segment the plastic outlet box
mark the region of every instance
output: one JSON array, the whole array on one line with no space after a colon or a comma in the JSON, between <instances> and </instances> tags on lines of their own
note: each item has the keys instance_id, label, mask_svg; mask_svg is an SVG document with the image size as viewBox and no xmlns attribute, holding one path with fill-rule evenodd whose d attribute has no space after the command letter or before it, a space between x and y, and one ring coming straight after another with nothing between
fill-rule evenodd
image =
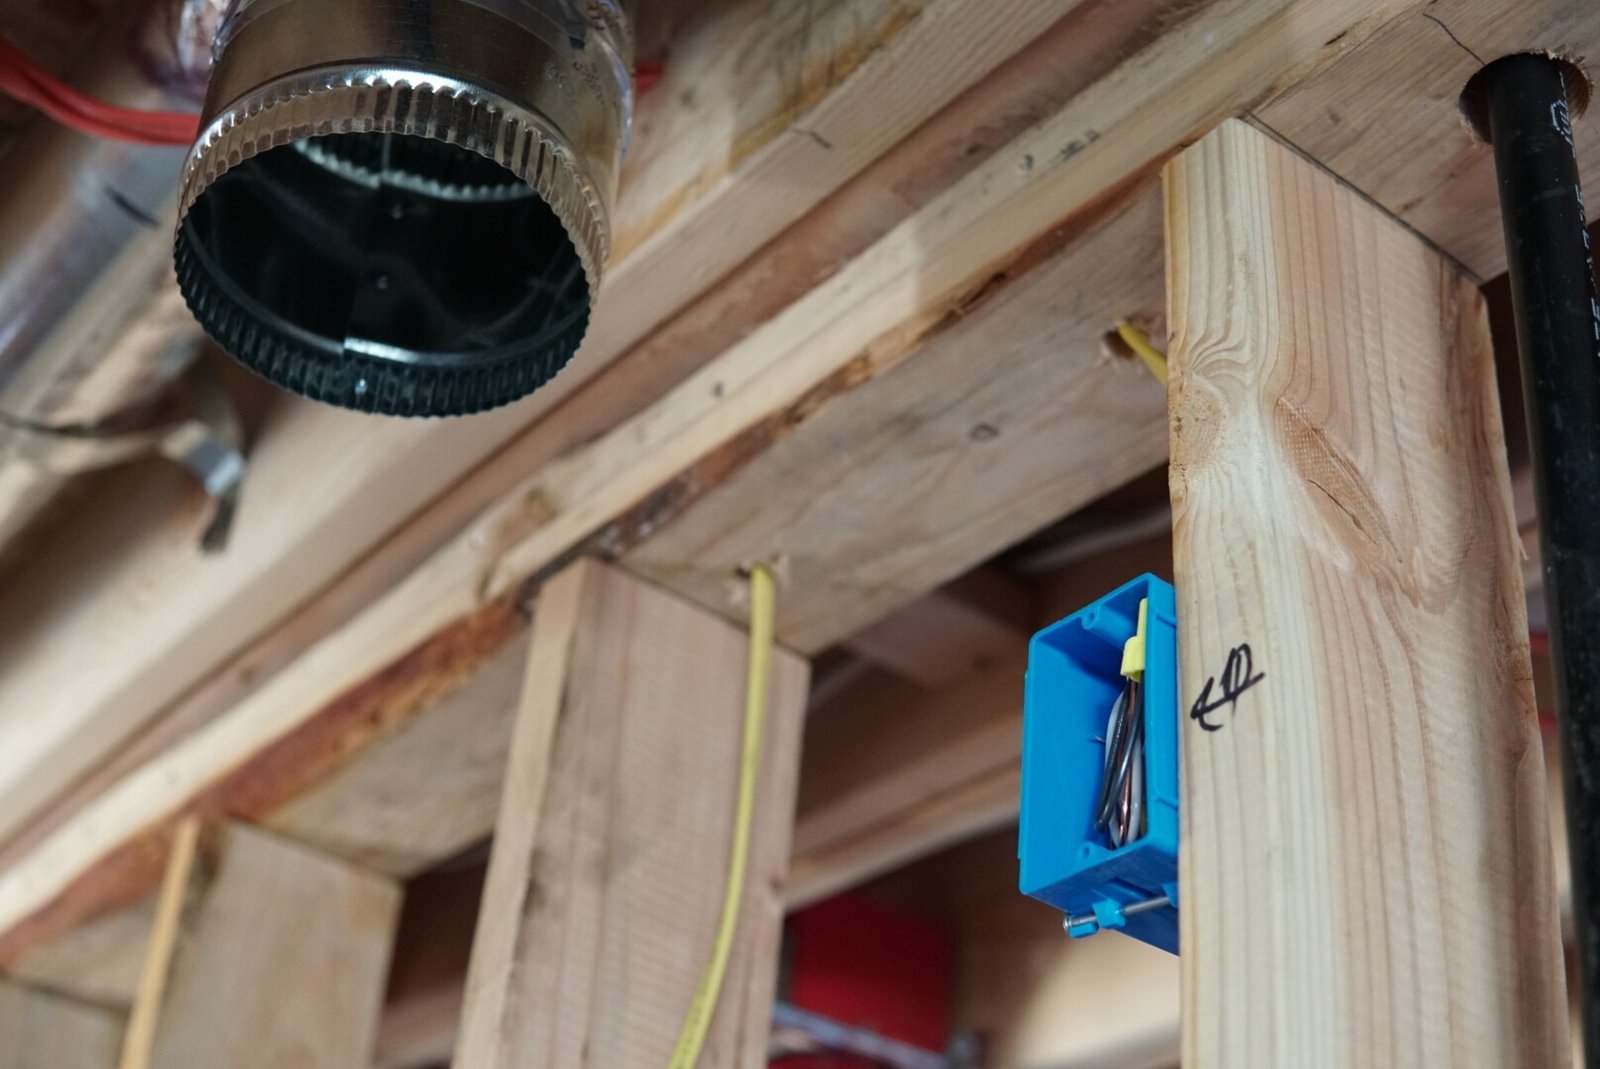
<instances>
[{"instance_id":1,"label":"plastic outlet box","mask_svg":"<svg viewBox=\"0 0 1600 1069\"><path fill-rule=\"evenodd\" d=\"M1019 838L1020 890L1067 913L1069 934L1081 937L1109 927L1176 954L1178 947L1179 774L1175 598L1172 586L1147 573L1034 635L1030 643L1024 702L1024 736ZM1126 681L1121 672L1124 645L1137 631L1140 602L1148 598L1144 685L1145 832L1118 849L1094 825L1094 810L1104 773L1106 719ZM1142 904L1132 915L1124 915L1124 907ZM1171 903L1150 908L1164 895Z\"/></svg>"}]
</instances>

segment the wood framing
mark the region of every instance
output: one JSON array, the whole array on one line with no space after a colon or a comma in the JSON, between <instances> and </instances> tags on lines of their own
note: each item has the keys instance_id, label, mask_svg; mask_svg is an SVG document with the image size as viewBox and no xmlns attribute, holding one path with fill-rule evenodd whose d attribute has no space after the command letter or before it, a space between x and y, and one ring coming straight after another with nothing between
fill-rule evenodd
<instances>
[{"instance_id":1,"label":"wood framing","mask_svg":"<svg viewBox=\"0 0 1600 1069\"><path fill-rule=\"evenodd\" d=\"M722 905L739 777L748 639L740 628L617 570L585 560L547 583L536 614L531 653L469 975L456 1065L466 1069L554 1068L665 1065L710 955ZM802 657L775 651L748 869L734 949L700 1066L733 1069L762 1061L776 980L782 881L787 865L808 669Z\"/></svg>"},{"instance_id":2,"label":"wood framing","mask_svg":"<svg viewBox=\"0 0 1600 1069\"><path fill-rule=\"evenodd\" d=\"M1037 619L1033 597L1023 585L993 569L978 569L918 599L851 636L846 648L864 659L930 689L940 688L1010 657L1025 644Z\"/></svg>"},{"instance_id":3,"label":"wood framing","mask_svg":"<svg viewBox=\"0 0 1600 1069\"><path fill-rule=\"evenodd\" d=\"M1545 780L1530 680L1525 610L1487 320L1477 286L1414 234L1320 168L1251 126L1232 121L1171 162L1166 173L1169 257L1172 466L1184 753L1181 907L1186 1066L1368 1065L1551 1066L1568 1057L1561 949L1545 816Z\"/></svg>"},{"instance_id":4,"label":"wood framing","mask_svg":"<svg viewBox=\"0 0 1600 1069\"><path fill-rule=\"evenodd\" d=\"M115 1069L124 1019L119 1013L21 984L10 979L0 978L0 1069Z\"/></svg>"},{"instance_id":5,"label":"wood framing","mask_svg":"<svg viewBox=\"0 0 1600 1069\"><path fill-rule=\"evenodd\" d=\"M940 693L930 693L876 672L816 710L806 726L806 766L795 829L794 862L785 893L790 909L803 906L965 838L1016 821L1020 785L1021 721L1020 682L1025 665L1025 640L1020 639L1001 661Z\"/></svg>"},{"instance_id":6,"label":"wood framing","mask_svg":"<svg viewBox=\"0 0 1600 1069\"><path fill-rule=\"evenodd\" d=\"M215 875L188 908L164 999L157 1013L149 1060L134 1063L141 1069L181 1069L224 1065L245 1069L343 1069L370 1064L399 899L399 889L393 882L241 824L222 829Z\"/></svg>"},{"instance_id":7,"label":"wood framing","mask_svg":"<svg viewBox=\"0 0 1600 1069\"><path fill-rule=\"evenodd\" d=\"M1544 51L1592 60L1600 53L1600 11L1593 4L1563 0L1440 0L1416 6L1377 34L1349 44L1340 59L1253 108L1254 120L1279 134L1432 242L1481 281L1507 269L1492 155L1461 121L1458 97L1467 80L1484 64L1511 52ZM1592 189L1600 178L1600 137L1576 139L1585 185Z\"/></svg>"},{"instance_id":8,"label":"wood framing","mask_svg":"<svg viewBox=\"0 0 1600 1069\"><path fill-rule=\"evenodd\" d=\"M581 417L543 421L534 440L518 444L512 471L549 470L538 486L512 477L488 495L468 488L443 517L409 527L398 552L366 570L365 597L389 587L489 501L515 502L482 534L470 583L501 589L560 541L562 550L660 489L682 505L673 477L688 473L704 495L709 472L684 470L707 451L751 431L785 432L825 401L886 372L940 324L949 326L1108 211L1131 182L1153 178L1153 165L1186 137L1334 54L1325 43L1343 31L1356 41L1407 1L1217 0L1118 66L1119 43L1146 39L1122 27L1108 40L1091 23L1047 69L1101 73L1060 112L992 156L967 156L961 136L984 147L981 112L928 147L936 172L961 177L950 157L982 165L951 188L877 214L905 221L821 287L633 420L627 437L656 461L628 469L638 478L605 478L607 501L587 500L593 487L572 476L614 471L615 458L594 436L638 410L640 379L625 377L597 397L587 391ZM44 707L61 714L17 724L0 718L0 743L19 757L20 781L0 788L0 835L86 770L152 715L225 664L252 637L363 558L378 540L488 455L492 445L578 387L596 365L610 358L595 345L528 404L461 423L379 423L313 406L288 406L270 423L253 453L251 480L225 560L196 560L192 539L203 520L183 483L149 476L103 507L103 521L50 548L65 567L0 603L0 621L29 621L26 641L38 642L29 670L0 679L0 708ZM884 47L833 92L863 94L882 112L897 98L866 74L880 66L904 67L905 134L950 95L927 93L926 54L908 63L896 47ZM870 603L853 606L844 633L965 569L1000 533L979 527L959 567L939 554ZM643 388L660 390L709 356L704 339L648 354L678 371L642 370ZM967 1L981 30L966 35L972 49L999 43L995 64L1020 41L991 30L1005 22L997 5ZM777 213L716 250L729 269L795 218ZM1074 482L1087 493L1148 466L1120 448L1126 467L1107 465ZM90 640L102 651L94 672L65 669L56 654ZM1157 314L1157 303L1119 286L1107 314ZM814 205L850 177L849 167L814 168ZM672 204L673 185L637 171L631 182ZM603 292L595 321L620 330L629 307L611 313ZM155 613L145 601L152 574L172 588ZM721 561L688 577L720 594ZM1030 501L1043 523L1063 506L1044 492ZM835 269L838 259L815 263L803 245L789 251L819 275ZM629 256L608 277L607 288L628 293ZM236 698L260 667L248 666L243 680L225 672L226 692ZM640 561L659 579L680 560ZM1095 340L1104 329L1098 309L1084 302ZM1007 0L1036 19L1049 5ZM769 56L746 56L740 66L760 70ZM723 472L742 455L736 450L716 459ZM650 285L687 275L662 269ZM657 323L630 326L635 342ZM963 436L982 422L961 415ZM746 330L755 325L736 310L733 322ZM664 450L664 434L688 447Z\"/></svg>"},{"instance_id":9,"label":"wood framing","mask_svg":"<svg viewBox=\"0 0 1600 1069\"><path fill-rule=\"evenodd\" d=\"M758 0L703 4L683 29L665 79L642 99L615 215L616 247L582 352L557 379L520 404L462 421L375 420L311 403L286 404L273 413L252 451L250 475L225 556L207 559L193 551L206 508L183 475L154 472L96 504L102 520L43 553L69 563L59 582L0 597L0 640L26 644L49 631L50 641L33 645L28 681L13 671L0 680L0 709L47 709L49 717L0 718L0 748L13 758L0 773L0 837L111 753L132 733L358 562L522 430L650 336L657 328L1084 0L843 0L776 7ZM588 402L580 426L548 427L533 449L542 461L618 422L729 344L700 337L648 348L642 366ZM405 531L396 560L367 578L366 599L390 585L493 499L470 494L451 511L444 530ZM983 159L965 154L967 129L947 132L923 160L934 175L959 176ZM1108 38L1097 31L1079 43L1088 71L1109 65L1127 20L1116 15ZM931 194L914 188L909 204L871 194L881 219L897 222ZM756 321L736 301L722 307L720 330L748 330ZM101 651L92 667L59 658L86 641ZM793 300L815 276L802 272L776 288ZM866 223L855 247L827 250L842 259L883 232ZM156 604L146 597L154 574L168 591ZM1138 0L1141 12L1165 7L1171 0ZM825 258L810 269L818 274L837 264Z\"/></svg>"},{"instance_id":10,"label":"wood framing","mask_svg":"<svg viewBox=\"0 0 1600 1069\"><path fill-rule=\"evenodd\" d=\"M1483 53L1534 44L1600 50L1600 8L1546 0L1509 7L1495 0L1087 0L1054 8L1007 2L818 0L813 36L763 37L746 1L700 5L665 82L642 101L625 244L596 325L607 339L529 405L461 424L392 424L287 402L266 412L234 546L222 560L193 554L200 505L189 487L156 471L111 483L89 522L68 528L0 598L0 748L18 757L0 791L0 964L75 973L99 992L131 989L142 898L155 888L173 823L188 812L249 820L398 876L427 868L487 831L500 778L491 740L507 738L531 611L544 578L581 553L597 552L719 614L738 618L727 578L744 561L779 558L792 577L780 624L783 641L807 654L838 642L1165 458L1165 395L1140 368L1103 358L1100 337L1123 316L1162 328L1161 163L1227 116L1243 113L1339 155L1341 175L1404 215L1444 248L1470 248L1484 164L1443 128L1462 52L1439 20ZM715 143L697 160L651 136L679 138L694 118L674 113L697 78L716 100L749 92L747 114L701 113ZM952 63L955 85L933 78L919 19L942 18L943 35L1005 19L1000 31L967 34L991 65ZM715 252L721 285L673 269L673 233ZM1380 98L1383 136L1418 145L1416 156L1341 148L1357 126L1373 127ZM1340 124L1319 101L1367 100L1362 123ZM872 141L854 155L834 140L832 124ZM724 233L715 202L725 196L741 226ZM1471 252L1475 271L1496 269L1487 249ZM880 107L891 120L880 132L863 117ZM804 196L783 186L803 171Z\"/></svg>"}]
</instances>

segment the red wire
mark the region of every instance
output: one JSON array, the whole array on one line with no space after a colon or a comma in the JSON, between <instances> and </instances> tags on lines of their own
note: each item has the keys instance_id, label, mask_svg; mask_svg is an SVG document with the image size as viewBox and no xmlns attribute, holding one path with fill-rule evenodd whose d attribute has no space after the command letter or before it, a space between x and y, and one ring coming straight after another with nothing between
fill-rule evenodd
<instances>
[{"instance_id":1,"label":"red wire","mask_svg":"<svg viewBox=\"0 0 1600 1069\"><path fill-rule=\"evenodd\" d=\"M194 142L199 133L199 116L191 113L132 109L112 105L83 93L45 71L10 41L0 36L0 92L37 109L73 130L93 136L145 145L186 147ZM638 92L645 92L660 79L662 70L659 62L646 61L639 63L635 81Z\"/></svg>"},{"instance_id":2,"label":"red wire","mask_svg":"<svg viewBox=\"0 0 1600 1069\"><path fill-rule=\"evenodd\" d=\"M94 136L153 146L188 146L197 138L199 117L189 113L153 111L117 107L84 94L46 72L8 40L0 37L0 91L36 108L69 128Z\"/></svg>"},{"instance_id":3,"label":"red wire","mask_svg":"<svg viewBox=\"0 0 1600 1069\"><path fill-rule=\"evenodd\" d=\"M0 56L16 71L17 81L33 90L32 99L35 104L70 125L91 127L93 132L114 135L121 130L136 134L139 140L185 145L194 139L198 128L198 116L184 113L144 111L112 106L80 92L45 72L9 43L0 39Z\"/></svg>"},{"instance_id":4,"label":"red wire","mask_svg":"<svg viewBox=\"0 0 1600 1069\"><path fill-rule=\"evenodd\" d=\"M664 73L664 66L660 61L650 60L640 60L635 64L634 79L635 91L641 95L657 85Z\"/></svg>"}]
</instances>

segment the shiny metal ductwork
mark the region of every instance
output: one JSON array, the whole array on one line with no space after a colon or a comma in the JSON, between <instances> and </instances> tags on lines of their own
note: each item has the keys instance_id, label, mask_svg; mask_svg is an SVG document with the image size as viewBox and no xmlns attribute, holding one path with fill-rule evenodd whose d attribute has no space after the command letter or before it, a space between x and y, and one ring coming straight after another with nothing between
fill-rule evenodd
<instances>
[{"instance_id":1,"label":"shiny metal ductwork","mask_svg":"<svg viewBox=\"0 0 1600 1069\"><path fill-rule=\"evenodd\" d=\"M0 542L17 532L59 487L64 475L131 456L126 435L100 449L97 428L120 410L154 398L193 358L197 334L182 330L150 330L145 344L128 344L127 327L134 316L144 314L169 275L170 237L184 152L90 138L41 118L32 122L6 155L5 197L0 198ZM90 77L81 88L118 105L161 110L194 110L205 90L211 47L226 0L157 0L124 8L119 24L99 35L81 66ZM108 351L121 344L117 359L107 359Z\"/></svg>"},{"instance_id":2,"label":"shiny metal ductwork","mask_svg":"<svg viewBox=\"0 0 1600 1069\"><path fill-rule=\"evenodd\" d=\"M184 169L175 255L180 287L197 320L231 354L279 386L352 409L399 415L447 415L479 411L519 399L554 376L579 348L610 246L609 215L631 116L631 31L623 0L242 0L231 10L221 32L200 135Z\"/></svg>"}]
</instances>

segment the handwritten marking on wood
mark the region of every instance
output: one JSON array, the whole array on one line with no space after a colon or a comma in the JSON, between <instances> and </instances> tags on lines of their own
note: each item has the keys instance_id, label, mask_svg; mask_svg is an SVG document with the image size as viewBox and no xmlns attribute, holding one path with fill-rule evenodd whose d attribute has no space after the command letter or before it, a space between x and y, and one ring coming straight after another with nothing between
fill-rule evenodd
<instances>
[{"instance_id":1,"label":"handwritten marking on wood","mask_svg":"<svg viewBox=\"0 0 1600 1069\"><path fill-rule=\"evenodd\" d=\"M1259 683L1265 678L1265 672L1255 672L1252 650L1248 643L1242 643L1228 651L1226 663L1220 675L1208 677L1190 710L1189 716L1205 731L1212 732L1222 730L1223 723L1208 719L1226 708L1230 716L1237 711L1238 701L1245 691ZM1213 688L1220 686L1220 694L1213 696Z\"/></svg>"}]
</instances>

